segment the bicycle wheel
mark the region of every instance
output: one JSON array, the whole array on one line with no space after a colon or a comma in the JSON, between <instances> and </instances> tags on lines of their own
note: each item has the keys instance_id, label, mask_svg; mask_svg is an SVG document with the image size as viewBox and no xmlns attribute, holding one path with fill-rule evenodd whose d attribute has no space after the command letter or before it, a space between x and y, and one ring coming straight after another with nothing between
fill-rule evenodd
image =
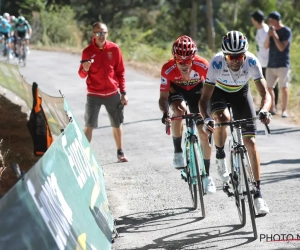
<instances>
[{"instance_id":1,"label":"bicycle wheel","mask_svg":"<svg viewBox=\"0 0 300 250\"><path fill-rule=\"evenodd\" d=\"M203 154L200 154L198 147L197 142L195 142L193 143L194 157L194 161L195 165L194 166L196 167L197 179L198 187L199 199L202 213L202 217L205 218L205 211L204 200L203 195L204 197L204 191L202 179L202 176L200 172L200 159L202 155ZM204 161L201 158L202 162ZM204 168L203 164L202 165Z\"/></svg>"},{"instance_id":2,"label":"bicycle wheel","mask_svg":"<svg viewBox=\"0 0 300 250\"><path fill-rule=\"evenodd\" d=\"M190 163L191 158L190 155L190 150L188 146L186 148L186 164L185 171L187 175L187 180L189 187L190 192L192 201L193 203L193 209L197 209L198 204L197 195L197 185L193 183L192 177L189 165Z\"/></svg>"},{"instance_id":3,"label":"bicycle wheel","mask_svg":"<svg viewBox=\"0 0 300 250\"><path fill-rule=\"evenodd\" d=\"M246 225L246 216L245 201L244 197L239 194L239 188L240 182L239 184L240 178L239 177L240 175L236 172L234 162L234 157L236 157L233 152L230 152L230 159L231 171L230 175L231 181L232 186L235 200L235 204L237 208L240 221L243 227L244 226Z\"/></svg>"},{"instance_id":4,"label":"bicycle wheel","mask_svg":"<svg viewBox=\"0 0 300 250\"><path fill-rule=\"evenodd\" d=\"M26 48L24 44L22 46L22 57L23 65L25 68L26 64Z\"/></svg>"},{"instance_id":5,"label":"bicycle wheel","mask_svg":"<svg viewBox=\"0 0 300 250\"><path fill-rule=\"evenodd\" d=\"M256 240L258 237L257 230L255 218L255 211L253 197L250 190L248 179L249 181L248 174L247 169L246 169L244 161L245 154L244 153L243 148L240 148L241 162L242 169L246 190L248 201L249 209L251 220L254 237Z\"/></svg>"}]
</instances>

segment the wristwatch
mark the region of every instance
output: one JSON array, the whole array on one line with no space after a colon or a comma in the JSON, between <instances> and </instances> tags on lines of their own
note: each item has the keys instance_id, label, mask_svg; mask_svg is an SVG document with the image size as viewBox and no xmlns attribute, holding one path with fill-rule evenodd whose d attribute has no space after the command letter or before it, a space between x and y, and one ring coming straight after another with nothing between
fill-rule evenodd
<instances>
[{"instance_id":1,"label":"wristwatch","mask_svg":"<svg viewBox=\"0 0 300 250\"><path fill-rule=\"evenodd\" d=\"M126 95L126 92L121 92L122 95Z\"/></svg>"}]
</instances>

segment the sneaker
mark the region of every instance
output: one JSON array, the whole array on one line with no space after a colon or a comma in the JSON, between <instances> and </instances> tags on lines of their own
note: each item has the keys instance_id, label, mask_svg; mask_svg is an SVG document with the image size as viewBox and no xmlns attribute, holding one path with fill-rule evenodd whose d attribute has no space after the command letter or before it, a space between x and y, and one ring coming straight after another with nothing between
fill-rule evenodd
<instances>
[{"instance_id":1,"label":"sneaker","mask_svg":"<svg viewBox=\"0 0 300 250\"><path fill-rule=\"evenodd\" d=\"M289 116L286 111L283 111L282 114L282 118L286 118L289 117Z\"/></svg>"},{"instance_id":2,"label":"sneaker","mask_svg":"<svg viewBox=\"0 0 300 250\"><path fill-rule=\"evenodd\" d=\"M265 214L269 213L269 209L265 201L261 198L258 198L254 199L254 205L257 212L257 214Z\"/></svg>"},{"instance_id":3,"label":"sneaker","mask_svg":"<svg viewBox=\"0 0 300 250\"><path fill-rule=\"evenodd\" d=\"M119 162L128 162L129 161L127 157L123 154L118 154L117 157Z\"/></svg>"},{"instance_id":4,"label":"sneaker","mask_svg":"<svg viewBox=\"0 0 300 250\"><path fill-rule=\"evenodd\" d=\"M205 193L210 194L214 194L216 192L216 188L214 183L212 177L208 176L204 178L203 179L203 184Z\"/></svg>"},{"instance_id":5,"label":"sneaker","mask_svg":"<svg viewBox=\"0 0 300 250\"><path fill-rule=\"evenodd\" d=\"M179 152L181 153L174 153L173 161L173 165L176 169L180 169L184 168L184 160L183 153Z\"/></svg>"},{"instance_id":6,"label":"sneaker","mask_svg":"<svg viewBox=\"0 0 300 250\"><path fill-rule=\"evenodd\" d=\"M217 169L219 176L221 180L221 181L225 182L229 180L229 175L226 164L226 158L222 159L216 159L217 163Z\"/></svg>"},{"instance_id":7,"label":"sneaker","mask_svg":"<svg viewBox=\"0 0 300 250\"><path fill-rule=\"evenodd\" d=\"M276 115L277 114L277 110L275 109L270 111L271 115Z\"/></svg>"},{"instance_id":8,"label":"sneaker","mask_svg":"<svg viewBox=\"0 0 300 250\"><path fill-rule=\"evenodd\" d=\"M26 47L26 54L28 54L29 56L30 52L30 51L28 47Z\"/></svg>"},{"instance_id":9,"label":"sneaker","mask_svg":"<svg viewBox=\"0 0 300 250\"><path fill-rule=\"evenodd\" d=\"M10 52L9 57L9 59L13 59L13 56Z\"/></svg>"}]
</instances>

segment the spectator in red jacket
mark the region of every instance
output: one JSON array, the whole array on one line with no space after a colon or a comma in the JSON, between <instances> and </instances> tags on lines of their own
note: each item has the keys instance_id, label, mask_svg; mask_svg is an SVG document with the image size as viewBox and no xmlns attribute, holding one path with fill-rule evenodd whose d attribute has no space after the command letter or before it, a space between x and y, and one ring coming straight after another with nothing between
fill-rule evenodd
<instances>
[{"instance_id":1,"label":"spectator in red jacket","mask_svg":"<svg viewBox=\"0 0 300 250\"><path fill-rule=\"evenodd\" d=\"M128 97L126 96L125 81L124 77L125 73L124 65L121 51L117 44L116 44L107 40L108 32L107 26L103 23L97 22L93 24L93 37L91 43L82 51L82 62L79 69L79 76L82 78L86 78L87 90L87 101L85 109L85 125L84 132L88 140L91 141L93 129L98 126L98 117L101 105L104 105L108 113L113 131L114 138L116 142L117 150L117 157L120 162L127 162L128 160L123 151L122 146L122 130L121 125L123 122L124 115L123 107L128 104Z\"/></svg>"}]
</instances>

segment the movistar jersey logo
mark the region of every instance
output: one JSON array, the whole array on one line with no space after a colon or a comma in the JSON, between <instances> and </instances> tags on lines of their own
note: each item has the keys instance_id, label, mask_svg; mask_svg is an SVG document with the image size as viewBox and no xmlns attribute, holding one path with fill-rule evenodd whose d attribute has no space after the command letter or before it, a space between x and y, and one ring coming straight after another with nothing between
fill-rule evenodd
<instances>
[{"instance_id":1,"label":"movistar jersey logo","mask_svg":"<svg viewBox=\"0 0 300 250\"><path fill-rule=\"evenodd\" d=\"M256 60L255 59L251 59L251 58L248 60L250 68L251 66L255 66L256 64Z\"/></svg>"},{"instance_id":2,"label":"movistar jersey logo","mask_svg":"<svg viewBox=\"0 0 300 250\"><path fill-rule=\"evenodd\" d=\"M218 62L214 61L213 64L213 68L216 69L221 69L222 67L222 62L220 61Z\"/></svg>"}]
</instances>

